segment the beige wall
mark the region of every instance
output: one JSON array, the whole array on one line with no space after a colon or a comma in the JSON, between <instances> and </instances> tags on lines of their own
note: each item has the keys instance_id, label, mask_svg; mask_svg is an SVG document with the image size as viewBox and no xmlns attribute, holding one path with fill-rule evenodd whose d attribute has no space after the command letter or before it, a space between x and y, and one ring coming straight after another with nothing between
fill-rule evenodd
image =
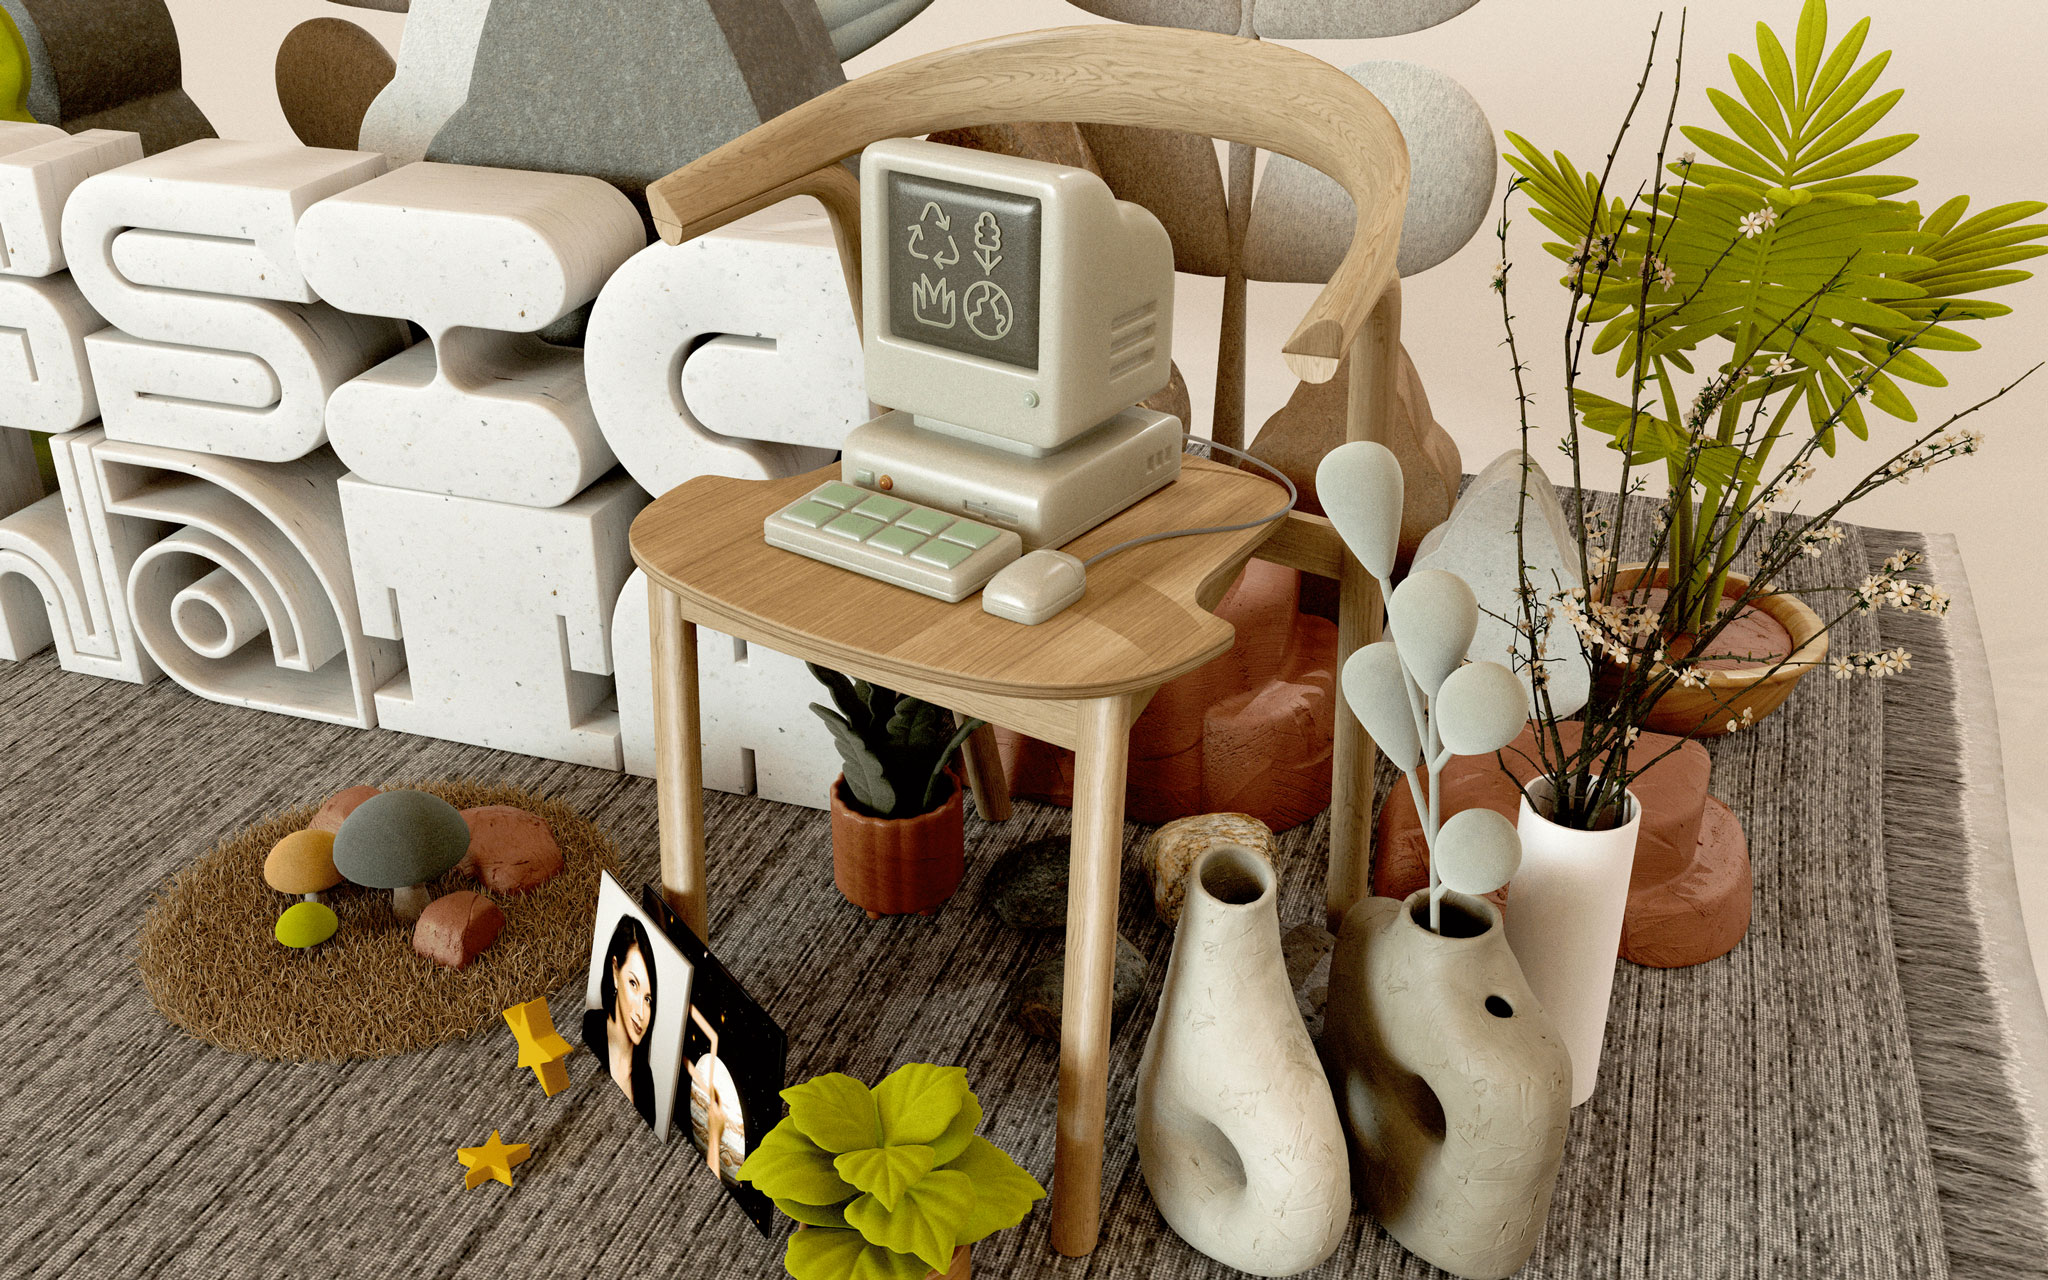
<instances>
[{"instance_id":1,"label":"beige wall","mask_svg":"<svg viewBox=\"0 0 2048 1280\"><path fill-rule=\"evenodd\" d=\"M1952 531L1961 539L1994 669L2022 883L2038 965L2048 962L2048 784L2048 640L2043 640L2038 566L2048 534L2048 371L1976 420L1990 437L1985 454L1872 498L1851 513L1861 524ZM1836 0L1836 32L1865 12L1874 18L1869 50L1893 49L1885 83L1908 89L1885 130L1918 132L1922 140L1885 168L1921 178L1917 195L1930 204L1967 192L1974 205L2048 196L2048 18L2038 0L1974 0L1963 6L1920 0ZM1453 72L1473 91L1493 121L1592 166L1603 152L1634 83L1657 5L1641 0L1486 0L1447 24L1413 36L1373 42L1303 42L1301 48L1340 65L1376 58L1408 58ZM1488 272L1499 255L1488 230L1457 256L1407 285L1405 334L1440 419L1458 441L1470 470L1514 444L1511 394ZM188 88L226 136L286 137L269 70L278 42L295 22L321 14L353 17L396 48L403 17L301 0L168 0L185 43ZM1973 402L2048 354L2048 275L1999 293L2018 314L1975 327L1987 349L1938 359L1954 386L1913 393L1925 422ZM922 17L853 63L854 73L975 37L1094 19L1060 0L938 0ZM1752 23L1761 18L1790 36L1798 0L1723 1L1690 9L1688 82L1680 118L1702 119L1705 86L1731 87L1725 56L1754 49ZM1253 295L1251 425L1261 422L1292 390L1277 349L1313 289L1259 285ZM1558 300L1530 221L1523 217L1510 256L1523 265L1518 309L1539 365L1539 412L1556 412L1551 333ZM1206 404L1214 372L1203 364L1219 295L1212 282L1185 280L1181 355L1199 406ZM1867 466L1874 447L1844 457ZM1652 84L1653 101L1670 83L1661 75ZM1876 434L1897 440L1906 429L1895 425ZM1825 474L1808 492L1827 492Z\"/></svg>"}]
</instances>

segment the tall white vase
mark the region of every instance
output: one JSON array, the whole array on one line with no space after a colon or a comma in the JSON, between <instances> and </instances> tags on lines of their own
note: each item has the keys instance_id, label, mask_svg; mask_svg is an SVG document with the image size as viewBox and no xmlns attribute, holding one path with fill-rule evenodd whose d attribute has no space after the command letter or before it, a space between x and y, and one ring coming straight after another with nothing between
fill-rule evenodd
<instances>
[{"instance_id":1,"label":"tall white vase","mask_svg":"<svg viewBox=\"0 0 2048 1280\"><path fill-rule=\"evenodd\" d=\"M1296 1007L1281 955L1274 871L1261 857L1241 847L1223 845L1206 852L1192 870L1158 1011L1147 1040L1138 1083L1137 1140L1141 1171L1164 1218L1194 1249L1254 1276L1289 1276L1314 1267L1334 1253L1349 1226L1351 1195L1345 1137L1327 1078Z\"/></svg>"},{"instance_id":2,"label":"tall white vase","mask_svg":"<svg viewBox=\"0 0 2048 1280\"><path fill-rule=\"evenodd\" d=\"M1558 825L1545 816L1551 809L1552 788L1549 779L1537 779L1528 784L1517 823L1523 851L1520 866L1508 887L1505 936L1529 986L1569 1051L1572 1070L1572 1106L1585 1102L1595 1089L1642 809L1632 791L1627 794L1628 820L1608 830L1584 831Z\"/></svg>"}]
</instances>

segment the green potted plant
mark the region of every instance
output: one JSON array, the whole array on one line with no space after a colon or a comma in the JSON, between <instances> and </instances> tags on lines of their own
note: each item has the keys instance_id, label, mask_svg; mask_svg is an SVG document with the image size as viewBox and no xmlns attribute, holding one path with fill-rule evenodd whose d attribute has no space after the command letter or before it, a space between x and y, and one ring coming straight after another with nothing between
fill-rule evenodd
<instances>
[{"instance_id":1,"label":"green potted plant","mask_svg":"<svg viewBox=\"0 0 2048 1280\"><path fill-rule=\"evenodd\" d=\"M830 789L835 882L844 895L873 919L885 914L932 914L956 890L964 874L964 808L960 780L948 767L958 749L982 722L970 720L956 729L950 712L929 703L807 663L814 676L827 687L838 710L810 704L832 733L846 768Z\"/></svg>"},{"instance_id":2,"label":"green potted plant","mask_svg":"<svg viewBox=\"0 0 2048 1280\"><path fill-rule=\"evenodd\" d=\"M771 1198L780 1211L801 1225L786 1245L785 1268L795 1280L915 1280L930 1276L968 1280L970 1245L1022 1221L1045 1189L1001 1150L975 1133L984 1113L961 1068L908 1063L873 1087L840 1073L823 1075L781 1092L790 1114L763 1138L735 1175Z\"/></svg>"},{"instance_id":3,"label":"green potted plant","mask_svg":"<svg viewBox=\"0 0 2048 1280\"><path fill-rule=\"evenodd\" d=\"M1681 745L1630 755L1670 700L1705 691L1665 733L1743 730L1785 696L1777 677L1818 663L1812 642L1739 672L1739 685L1722 685L1710 664L1749 657L1724 637L1747 609L1781 594L1781 584L1812 557L1839 585L1806 589L1840 598L1810 629L1817 640L1849 615L1891 607L1943 614L1948 597L1912 575L1918 557L1902 550L1873 571L1830 552L1847 534L1834 520L1850 502L1979 448L1981 436L1958 426L2034 371L1932 427L1916 427L1837 497L1802 510L1798 492L1844 428L1867 437L1863 401L1909 422L1914 415L1895 379L1942 384L1921 352L1976 346L1942 322L1996 315L2006 309L1961 295L2026 276L2006 265L2044 251L2034 243L2048 227L2014 225L2048 207L2036 202L2001 206L1963 222L1961 199L1928 214L1887 199L1912 183L1863 172L1911 143L1910 134L1859 143L1899 95L1862 102L1886 62L1882 54L1856 66L1867 22L1828 52L1823 0L1807 0L1792 54L1759 25L1760 70L1731 59L1744 104L1718 94L1714 104L1741 140L1692 129L1685 136L1722 164L1666 160L1676 88L1651 177L1628 202L1606 197L1619 135L1602 174L1584 174L1522 142L1497 232L1504 256L1494 276L1517 393L1524 465L1532 448L1531 398L1510 305L1507 210L1518 192L1531 191L1538 220L1571 243L1549 247L1568 260L1562 448L1573 468L1566 503L1577 510L1577 584L1535 571L1521 547L1514 666L1530 679L1535 780L1521 787L1521 851L1505 932L1530 987L1571 1050L1576 1096L1590 1091L1598 1063L1641 811L1630 784ZM1584 486L1582 441L1602 436L1623 456L1617 495L1602 497ZM1835 678L1891 676L1911 662L1905 649L1835 653L1826 664ZM1582 354L1621 348L1626 404L1580 387ZM1558 662L1583 660L1593 668L1591 695L1575 716L1552 701L1549 674ZM1648 547L1647 562L1665 561L1669 593L1641 592L1608 548ZM1637 466L1661 467L1669 487L1662 503L1647 495ZM1575 631L1584 656L1556 656L1552 627ZM1680 382L1711 343L1716 354L1684 395ZM1655 59L1657 35L1629 113L1640 103ZM1807 429L1788 427L1798 405L1807 405Z\"/></svg>"},{"instance_id":4,"label":"green potted plant","mask_svg":"<svg viewBox=\"0 0 2048 1280\"><path fill-rule=\"evenodd\" d=\"M1812 608L1733 569L1759 521L1811 472L1813 453L1835 454L1841 428L1868 440L1871 409L1910 424L1917 416L1902 384L1947 385L1928 353L1974 350L1979 343L1951 325L2006 314L2010 308L1969 295L2029 278L2011 264L2048 251L2039 241L2048 227L2024 224L2048 205L2016 201L1967 217L1968 197L1951 198L1929 212L1895 198L1915 180L1870 172L1914 143L1917 135L1869 136L1904 94L1900 89L1873 95L1891 54L1860 59L1870 23L1861 20L1830 50L1825 0L1806 0L1790 51L1767 26L1757 24L1757 63L1730 55L1736 95L1706 91L1726 133L1687 125L1678 130L1697 150L1667 161L1671 119L1658 146L1658 171L1631 201L1612 194L1611 166L1597 175L1510 132L1507 158L1536 220L1560 239L1544 247L1563 261L1581 341L1592 354L1615 353L1619 399L1581 385L1576 343L1566 379L1574 428L1564 447L1571 454L1581 424L1637 465L1662 467L1672 508L1645 567L1588 563L1595 598L1655 603L1660 636L1675 658L1698 653L1709 631L1724 634L1722 660L1696 668L1703 683L1677 685L1645 724L1656 731L1701 735L1768 713L1826 653L1826 628ZM1792 661L1781 663L1723 626L1749 607L1770 615L1786 629Z\"/></svg>"}]
</instances>

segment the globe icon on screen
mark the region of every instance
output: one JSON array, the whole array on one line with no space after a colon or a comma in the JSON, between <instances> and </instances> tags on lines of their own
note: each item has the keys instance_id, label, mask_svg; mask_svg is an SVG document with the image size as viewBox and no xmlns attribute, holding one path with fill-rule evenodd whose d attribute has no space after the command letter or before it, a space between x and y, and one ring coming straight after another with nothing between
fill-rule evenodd
<instances>
[{"instance_id":1,"label":"globe icon on screen","mask_svg":"<svg viewBox=\"0 0 2048 1280\"><path fill-rule=\"evenodd\" d=\"M993 342L1000 340L1010 332L1014 322L1013 304L1005 290L987 279L970 284L962 296L962 308L970 329L982 339Z\"/></svg>"}]
</instances>

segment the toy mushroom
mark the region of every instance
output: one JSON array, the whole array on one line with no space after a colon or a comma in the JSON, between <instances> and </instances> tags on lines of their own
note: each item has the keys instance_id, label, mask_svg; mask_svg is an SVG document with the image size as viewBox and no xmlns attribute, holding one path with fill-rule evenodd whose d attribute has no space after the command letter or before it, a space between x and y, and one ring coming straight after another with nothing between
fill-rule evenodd
<instances>
[{"instance_id":1,"label":"toy mushroom","mask_svg":"<svg viewBox=\"0 0 2048 1280\"><path fill-rule=\"evenodd\" d=\"M330 831L302 830L287 835L273 847L264 864L264 877L267 884L279 892L302 896L306 902L319 902L321 893L339 883L343 878L334 861L335 836Z\"/></svg>"},{"instance_id":2,"label":"toy mushroom","mask_svg":"<svg viewBox=\"0 0 2048 1280\"><path fill-rule=\"evenodd\" d=\"M281 915L274 928L274 936L279 943L294 949L303 950L317 945L332 937L338 929L339 919L330 908L317 902L301 902L293 905Z\"/></svg>"},{"instance_id":3,"label":"toy mushroom","mask_svg":"<svg viewBox=\"0 0 2048 1280\"><path fill-rule=\"evenodd\" d=\"M431 897L425 886L458 864L467 850L471 832L457 809L438 797L416 790L388 791L365 800L343 823L334 840L334 865L348 881L367 887L393 890L393 913L404 921L417 920Z\"/></svg>"}]
</instances>

